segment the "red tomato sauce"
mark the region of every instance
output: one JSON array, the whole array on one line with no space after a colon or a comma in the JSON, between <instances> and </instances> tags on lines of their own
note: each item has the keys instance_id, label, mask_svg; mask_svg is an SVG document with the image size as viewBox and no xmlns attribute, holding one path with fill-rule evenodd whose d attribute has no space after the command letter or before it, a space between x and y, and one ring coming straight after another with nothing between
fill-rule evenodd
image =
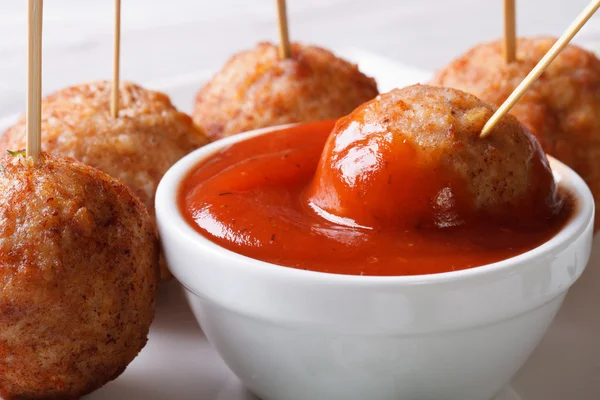
<instances>
[{"instance_id":1,"label":"red tomato sauce","mask_svg":"<svg viewBox=\"0 0 600 400\"><path fill-rule=\"evenodd\" d=\"M412 229L391 229L387 227L368 229L337 224L322 218L313 211L306 200L306 194L314 175L326 140L336 122L326 121L299 125L255 137L224 148L201 163L183 180L179 195L180 209L188 223L201 234L222 247L252 258L288 267L339 274L389 276L428 274L461 270L504 260L537 247L555 235L572 214L573 202L566 193L560 193L565 201L561 211L552 218L534 226L516 228L495 223L449 228L427 229L417 226Z\"/></svg>"}]
</instances>

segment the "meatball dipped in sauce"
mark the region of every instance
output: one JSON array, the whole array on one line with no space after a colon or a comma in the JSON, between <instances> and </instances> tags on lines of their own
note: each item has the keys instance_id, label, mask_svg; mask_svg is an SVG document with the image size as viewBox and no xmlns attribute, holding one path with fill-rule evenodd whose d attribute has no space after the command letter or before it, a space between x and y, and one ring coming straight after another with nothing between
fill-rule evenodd
<instances>
[{"instance_id":1,"label":"meatball dipped in sauce","mask_svg":"<svg viewBox=\"0 0 600 400\"><path fill-rule=\"evenodd\" d=\"M230 59L222 69L198 92L193 117L196 123L204 129L212 140L255 129L291 123L334 119L346 115L359 105L378 95L376 82L358 70L357 66L337 57L329 51L319 47L303 45L296 43L292 43L292 58L280 60L277 46L270 43L260 43L257 48L239 53Z\"/></svg>"},{"instance_id":2,"label":"meatball dipped in sauce","mask_svg":"<svg viewBox=\"0 0 600 400\"><path fill-rule=\"evenodd\" d=\"M456 90L416 85L382 94L338 122L327 142L313 182L308 193L309 202L316 211L333 220L374 228L386 225L393 227L447 227L475 223L480 221L530 218L534 220L551 217L560 207L551 170L541 148L531 133L512 116L503 119L489 138L478 138L483 126L493 113L493 108L472 96Z\"/></svg>"},{"instance_id":3,"label":"meatball dipped in sauce","mask_svg":"<svg viewBox=\"0 0 600 400\"><path fill-rule=\"evenodd\" d=\"M208 140L200 128L195 125L189 116L177 110L166 95L148 90L129 82L122 82L119 89L120 107L118 118L111 118L110 111L111 85L109 81L99 81L66 88L45 98L42 103L42 149L47 152L76 159L123 181L144 202L154 220L154 199L157 186L164 173L177 161L190 152L206 144ZM0 151L25 148L26 124L24 117L0 138ZM161 256L161 275L165 279L171 276Z\"/></svg>"},{"instance_id":4,"label":"meatball dipped in sauce","mask_svg":"<svg viewBox=\"0 0 600 400\"><path fill-rule=\"evenodd\" d=\"M568 45L512 109L511 113L521 121L537 137L545 151L571 167L578 172L590 187L596 199L596 207L600 206L600 114L600 60L591 52L574 45ZM517 41L517 60L507 64L503 57L501 40L477 45L437 72L431 84L456 88L470 93L495 106L499 107L555 43L556 38L541 37L537 38L522 38ZM596 215L596 230L600 227L600 215Z\"/></svg>"},{"instance_id":5,"label":"meatball dipped in sauce","mask_svg":"<svg viewBox=\"0 0 600 400\"><path fill-rule=\"evenodd\" d=\"M96 169L75 161L42 153L36 160L17 155L0 157L0 395L5 399L76 399L118 377L146 344L148 331L154 315L154 305L159 276L158 261L159 248L152 221L145 207L129 189L117 180Z\"/></svg>"},{"instance_id":6,"label":"meatball dipped in sauce","mask_svg":"<svg viewBox=\"0 0 600 400\"><path fill-rule=\"evenodd\" d=\"M547 159L535 137L511 115L503 118L489 137L479 138L483 125L493 113L493 108L469 94L452 89L416 85L380 95L338 121L303 124L248 138L223 148L196 167L183 182L179 194L180 208L189 224L201 234L223 247L253 258L285 266L322 272L357 275L409 275L439 273L470 268L506 259L536 247L550 238L562 227L572 211L572 199L557 188Z\"/></svg>"}]
</instances>

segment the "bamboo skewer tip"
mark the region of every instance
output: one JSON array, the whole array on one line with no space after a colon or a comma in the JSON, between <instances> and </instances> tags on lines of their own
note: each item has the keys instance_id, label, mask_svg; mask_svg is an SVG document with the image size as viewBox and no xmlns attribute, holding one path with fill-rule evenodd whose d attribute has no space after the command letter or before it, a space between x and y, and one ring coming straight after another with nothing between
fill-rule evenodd
<instances>
[{"instance_id":1,"label":"bamboo skewer tip","mask_svg":"<svg viewBox=\"0 0 600 400\"><path fill-rule=\"evenodd\" d=\"M112 118L118 118L119 106L119 92L120 70L120 41L121 7L121 0L115 0L114 36L113 57L113 75L111 91L110 113Z\"/></svg>"},{"instance_id":2,"label":"bamboo skewer tip","mask_svg":"<svg viewBox=\"0 0 600 400\"><path fill-rule=\"evenodd\" d=\"M43 0L29 0L28 5L28 59L26 121L26 156L36 159L39 155L41 150L41 95L42 75L41 70L42 58L42 32L43 10Z\"/></svg>"},{"instance_id":3,"label":"bamboo skewer tip","mask_svg":"<svg viewBox=\"0 0 600 400\"><path fill-rule=\"evenodd\" d=\"M291 46L289 38L289 34L287 14L286 0L277 0L278 15L278 19L280 38L279 55L281 59L286 59L292 56Z\"/></svg>"},{"instance_id":4,"label":"bamboo skewer tip","mask_svg":"<svg viewBox=\"0 0 600 400\"><path fill-rule=\"evenodd\" d=\"M503 51L503 55L506 63L513 63L516 59L516 23L515 0L504 0L504 30Z\"/></svg>"}]
</instances>

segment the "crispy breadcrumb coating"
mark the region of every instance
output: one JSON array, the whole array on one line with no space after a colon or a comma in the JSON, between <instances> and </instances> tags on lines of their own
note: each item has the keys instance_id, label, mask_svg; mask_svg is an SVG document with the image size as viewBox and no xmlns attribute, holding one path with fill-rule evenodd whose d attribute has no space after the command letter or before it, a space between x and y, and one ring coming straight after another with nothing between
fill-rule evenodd
<instances>
[{"instance_id":1,"label":"crispy breadcrumb coating","mask_svg":"<svg viewBox=\"0 0 600 400\"><path fill-rule=\"evenodd\" d=\"M358 70L357 66L337 57L331 52L322 48L292 43L292 58L283 60L279 58L277 46L270 43L260 43L257 48L236 54L225 65L197 94L195 109L193 116L196 123L201 126L212 140L254 129L290 123L336 119L345 115L361 104L378 95L376 82Z\"/></svg>"},{"instance_id":2,"label":"crispy breadcrumb coating","mask_svg":"<svg viewBox=\"0 0 600 400\"><path fill-rule=\"evenodd\" d=\"M148 331L154 315L154 305L159 275L157 258L158 244L152 221L143 204L126 186L101 171L70 159L61 158L42 153L36 161L8 155L0 158L0 298L0 393L6 398L48 399L79 398L120 375L146 344Z\"/></svg>"},{"instance_id":3,"label":"crispy breadcrumb coating","mask_svg":"<svg viewBox=\"0 0 600 400\"><path fill-rule=\"evenodd\" d=\"M110 115L111 84L108 80L78 85L61 90L45 98L42 104L42 149L50 153L73 158L103 171L121 180L132 189L148 208L150 214L154 219L154 199L157 186L164 173L177 161L190 152L206 144L208 140L200 128L195 125L189 116L177 110L165 94L148 90L129 82L120 83L119 118L113 119ZM24 117L0 138L0 151L25 148L26 127ZM170 274L161 256L161 273L164 279Z\"/></svg>"}]
</instances>

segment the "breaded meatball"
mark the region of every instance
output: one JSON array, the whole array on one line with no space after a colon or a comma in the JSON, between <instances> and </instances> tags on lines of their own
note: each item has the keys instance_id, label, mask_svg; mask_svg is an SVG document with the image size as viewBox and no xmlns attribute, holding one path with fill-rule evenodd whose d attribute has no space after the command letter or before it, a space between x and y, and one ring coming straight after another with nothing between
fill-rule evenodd
<instances>
[{"instance_id":1,"label":"breaded meatball","mask_svg":"<svg viewBox=\"0 0 600 400\"><path fill-rule=\"evenodd\" d=\"M166 95L144 89L132 83L124 82L120 85L119 118L113 119L110 115L111 84L107 80L70 87L44 98L42 105L42 147L44 151L63 156L70 157L97 168L121 180L132 189L148 208L150 214L154 219L154 199L157 186L164 173L179 159L208 142L207 138L186 114L177 111ZM26 126L24 116L16 125L10 128L0 139L1 151L25 148ZM164 279L170 276L161 256L161 273Z\"/></svg>"},{"instance_id":2,"label":"breaded meatball","mask_svg":"<svg viewBox=\"0 0 600 400\"><path fill-rule=\"evenodd\" d=\"M357 66L337 57L329 51L315 46L292 44L292 58L283 60L279 58L277 45L261 42L256 49L239 53L229 60L223 68L198 92L193 116L196 123L201 126L212 140L259 128L297 122L336 119L345 115L361 104L378 95L376 82L359 71Z\"/></svg>"},{"instance_id":3,"label":"breaded meatball","mask_svg":"<svg viewBox=\"0 0 600 400\"><path fill-rule=\"evenodd\" d=\"M510 112L536 135L545 151L570 166L583 177L590 187L596 199L596 207L600 206L600 61L591 52L570 44L559 55ZM431 84L457 88L472 93L488 103L498 106L504 101L552 46L556 39L543 37L541 38L519 39L517 43L517 62L508 64L503 60L501 40L478 45L439 71ZM600 212L596 217L596 229L600 228Z\"/></svg>"},{"instance_id":4,"label":"breaded meatball","mask_svg":"<svg viewBox=\"0 0 600 400\"><path fill-rule=\"evenodd\" d=\"M485 139L479 137L483 126L493 113L492 107L469 94L453 89L416 85L384 93L338 121L326 144L314 179L308 192L309 204L320 214L337 222L375 228L386 226L407 228L449 227L496 221L513 221L517 223L535 223L553 216L560 208L560 202L548 161L535 137L512 116L505 116Z\"/></svg>"},{"instance_id":5,"label":"breaded meatball","mask_svg":"<svg viewBox=\"0 0 600 400\"><path fill-rule=\"evenodd\" d=\"M42 153L36 161L18 156L3 156L0 160L0 391L4 399L73 399L90 392L120 375L144 346L152 319L159 273L157 260L158 244L152 221L145 207L129 189L117 180L93 168L70 159L56 157Z\"/></svg>"}]
</instances>

